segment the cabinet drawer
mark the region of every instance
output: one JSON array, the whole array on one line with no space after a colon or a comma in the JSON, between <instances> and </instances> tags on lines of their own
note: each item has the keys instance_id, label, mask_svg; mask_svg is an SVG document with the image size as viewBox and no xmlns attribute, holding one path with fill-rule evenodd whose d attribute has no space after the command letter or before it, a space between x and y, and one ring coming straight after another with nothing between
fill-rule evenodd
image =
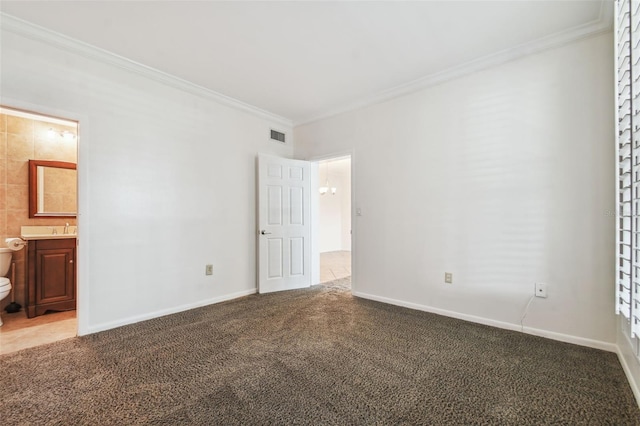
<instances>
[{"instance_id":1,"label":"cabinet drawer","mask_svg":"<svg viewBox=\"0 0 640 426\"><path fill-rule=\"evenodd\" d=\"M64 239L38 240L35 240L37 250L46 249L69 248L76 248L76 238L66 238Z\"/></svg>"}]
</instances>

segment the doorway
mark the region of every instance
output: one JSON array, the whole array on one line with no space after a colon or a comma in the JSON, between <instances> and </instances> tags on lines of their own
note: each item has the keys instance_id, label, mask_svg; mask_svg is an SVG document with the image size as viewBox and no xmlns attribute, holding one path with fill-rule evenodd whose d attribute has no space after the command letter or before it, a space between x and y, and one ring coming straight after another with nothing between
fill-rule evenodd
<instances>
[{"instance_id":1,"label":"doorway","mask_svg":"<svg viewBox=\"0 0 640 426\"><path fill-rule=\"evenodd\" d=\"M76 336L78 331L78 323L76 312L77 291L75 245L77 230L77 181L76 167L78 155L78 121L53 117L33 112L0 106L0 169L7 172L0 175L0 193L4 203L0 204L0 224L0 244L4 247L6 238L20 238L26 235L55 234L57 238L29 240L26 246L12 253L9 271L0 275L6 275L11 285L9 293L0 300L0 317L3 323L0 327L0 354L7 353ZM56 280L50 279L51 287L33 283L34 289L29 288L30 282L37 282L29 276L35 268L29 268L29 255L41 242L45 241L41 258L56 268ZM68 266L65 270L64 292L57 284L61 262ZM66 245L66 251L54 248L53 244ZM29 300L44 303L35 307ZM30 161L36 171L31 177ZM70 164L74 167L72 176L69 172ZM28 288L32 295L27 296Z\"/></svg>"},{"instance_id":2,"label":"doorway","mask_svg":"<svg viewBox=\"0 0 640 426\"><path fill-rule=\"evenodd\" d=\"M317 186L314 191L317 196L317 217L315 238L319 261L319 283L323 284L339 280L348 281L350 287L352 255L351 257L352 237L351 206L352 202L351 187L351 156L343 156L318 161Z\"/></svg>"}]
</instances>

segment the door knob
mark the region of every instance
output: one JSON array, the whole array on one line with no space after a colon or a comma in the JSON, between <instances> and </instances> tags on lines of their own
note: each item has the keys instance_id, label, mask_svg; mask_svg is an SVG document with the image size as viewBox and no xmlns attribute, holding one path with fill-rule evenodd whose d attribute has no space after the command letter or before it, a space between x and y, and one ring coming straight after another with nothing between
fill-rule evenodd
<instances>
[{"instance_id":1,"label":"door knob","mask_svg":"<svg viewBox=\"0 0 640 426\"><path fill-rule=\"evenodd\" d=\"M268 232L264 230L262 230L261 233L263 235L271 234L271 232Z\"/></svg>"}]
</instances>

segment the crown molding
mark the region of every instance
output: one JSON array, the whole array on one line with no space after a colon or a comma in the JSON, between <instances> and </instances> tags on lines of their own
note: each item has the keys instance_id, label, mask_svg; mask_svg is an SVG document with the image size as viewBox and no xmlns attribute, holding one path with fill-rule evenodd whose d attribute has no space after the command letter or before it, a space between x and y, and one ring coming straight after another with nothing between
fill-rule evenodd
<instances>
[{"instance_id":1,"label":"crown molding","mask_svg":"<svg viewBox=\"0 0 640 426\"><path fill-rule=\"evenodd\" d=\"M355 102L337 107L320 114L309 116L300 120L294 120L275 114L172 75L139 63L113 53L4 13L0 11L0 28L19 35L110 65L144 76L152 80L218 103L288 127L300 126L406 95L488 68L546 50L556 48L583 39L611 31L613 27L613 2L602 0L599 18L591 22L527 43L489 55L477 59L368 96Z\"/></svg>"},{"instance_id":2,"label":"crown molding","mask_svg":"<svg viewBox=\"0 0 640 426\"><path fill-rule=\"evenodd\" d=\"M460 65L418 79L377 93L350 104L340 106L320 114L310 116L300 120L294 120L294 126L300 126L328 118L347 112L363 108L422 90L466 75L521 58L526 56L566 45L579 40L609 32L613 30L613 1L602 0L600 13L598 19L543 38L476 59Z\"/></svg>"},{"instance_id":3,"label":"crown molding","mask_svg":"<svg viewBox=\"0 0 640 426\"><path fill-rule=\"evenodd\" d=\"M148 66L136 62L108 51L48 29L5 13L0 11L0 29L79 55L86 58L107 64L145 77L160 83L215 102L253 115L290 128L294 125L292 120L259 108L228 96Z\"/></svg>"}]
</instances>

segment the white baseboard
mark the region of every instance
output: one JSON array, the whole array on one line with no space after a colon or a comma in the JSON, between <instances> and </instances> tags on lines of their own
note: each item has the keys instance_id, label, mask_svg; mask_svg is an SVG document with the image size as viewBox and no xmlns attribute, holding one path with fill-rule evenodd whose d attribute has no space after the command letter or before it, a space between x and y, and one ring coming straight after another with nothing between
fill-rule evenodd
<instances>
[{"instance_id":1,"label":"white baseboard","mask_svg":"<svg viewBox=\"0 0 640 426\"><path fill-rule=\"evenodd\" d=\"M89 326L86 334L90 334L115 328L143 321L197 308L230 300L254 294L258 291L255 289L250 289L237 292L200 301L193 303L156 311L139 315L133 316L118 320L91 326Z\"/></svg>"},{"instance_id":2,"label":"white baseboard","mask_svg":"<svg viewBox=\"0 0 640 426\"><path fill-rule=\"evenodd\" d=\"M509 323L472 315L465 314L433 307L400 300L383 297L356 291L352 291L353 295L362 298L381 302L436 314L503 329L521 332L554 340L607 351L617 353L619 348L616 344L579 337L530 327L523 327L519 324Z\"/></svg>"}]
</instances>

